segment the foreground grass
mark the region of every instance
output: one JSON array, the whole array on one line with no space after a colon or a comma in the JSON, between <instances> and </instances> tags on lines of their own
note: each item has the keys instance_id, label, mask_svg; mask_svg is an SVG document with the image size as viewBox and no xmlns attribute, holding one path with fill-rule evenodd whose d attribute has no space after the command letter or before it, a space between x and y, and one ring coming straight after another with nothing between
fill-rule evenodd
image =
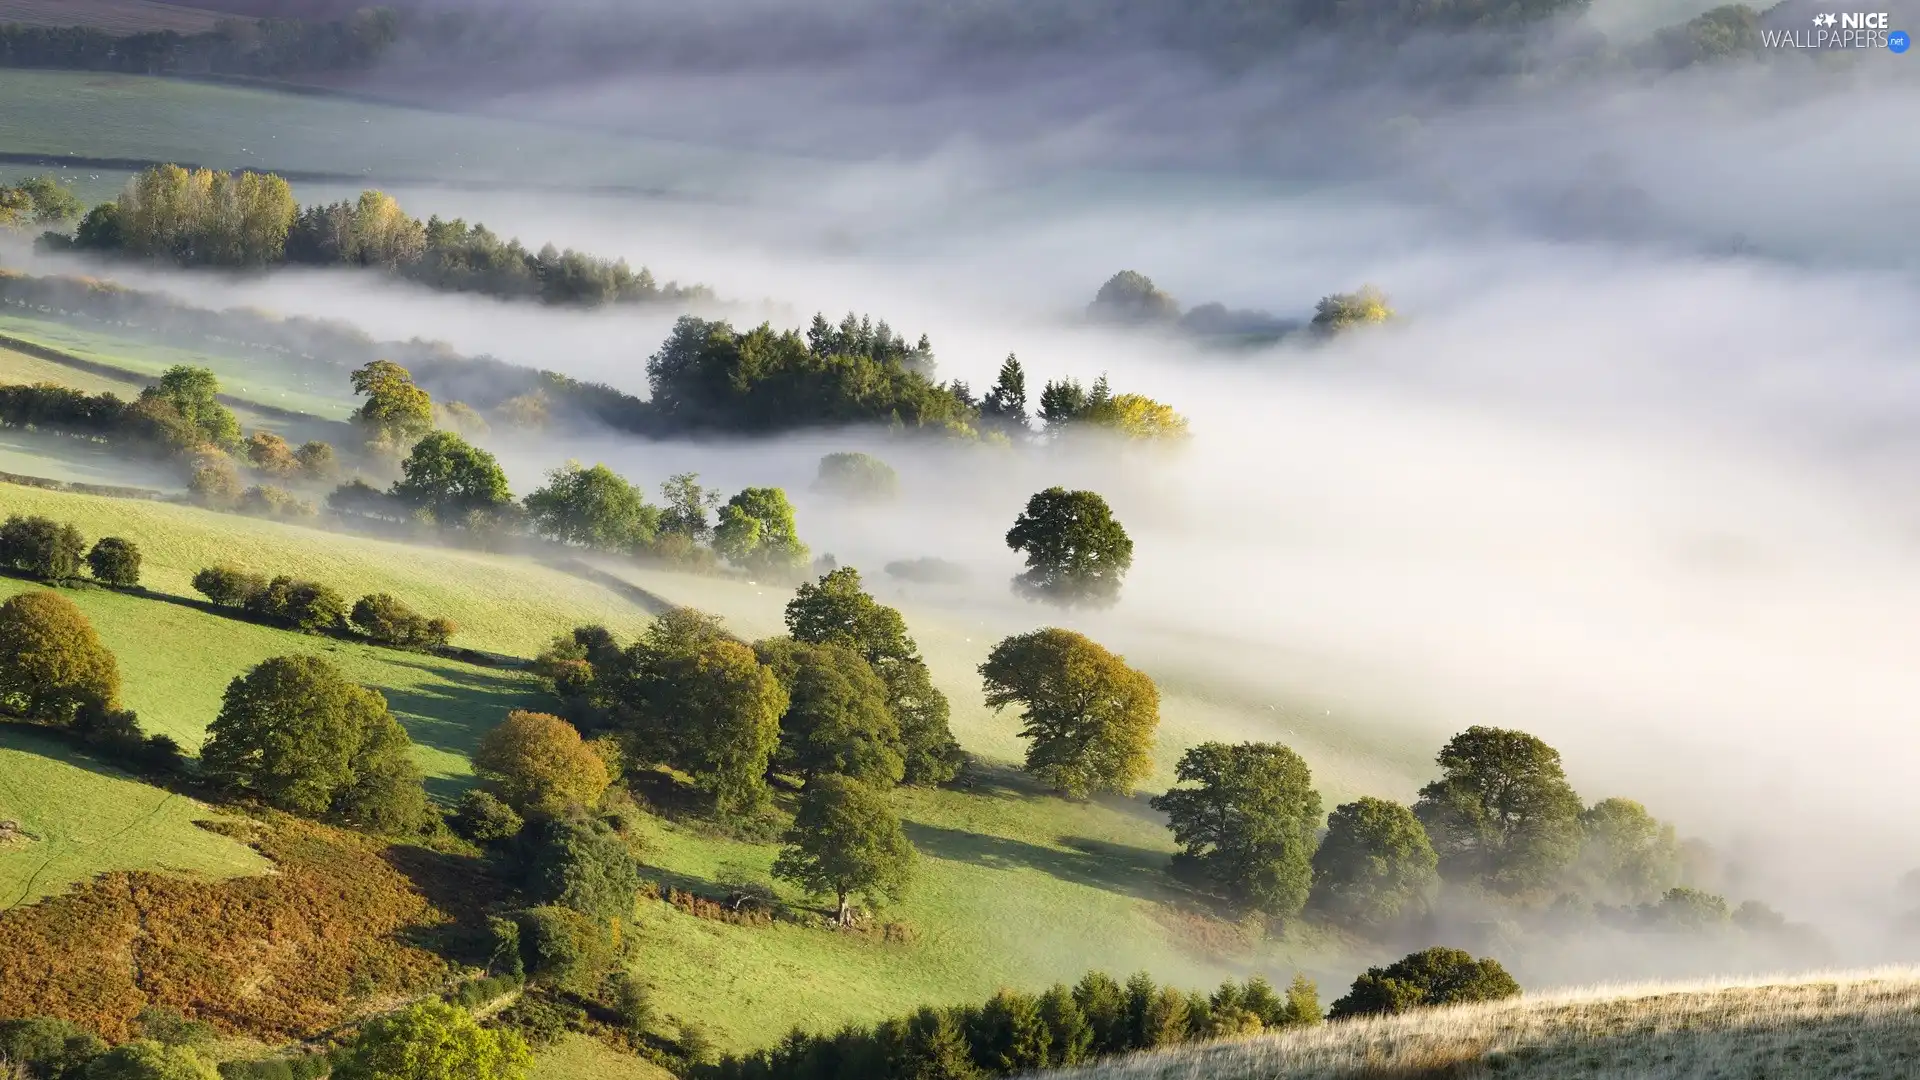
<instances>
[{"instance_id":1,"label":"foreground grass","mask_svg":"<svg viewBox=\"0 0 1920 1080\"><path fill-rule=\"evenodd\" d=\"M673 1074L636 1056L619 1052L592 1037L570 1032L554 1045L536 1053L530 1080L670 1080Z\"/></svg>"},{"instance_id":2,"label":"foreground grass","mask_svg":"<svg viewBox=\"0 0 1920 1080\"><path fill-rule=\"evenodd\" d=\"M113 870L166 870L215 879L266 872L267 861L245 845L193 824L219 815L198 802L137 781L78 752L60 740L14 725L0 725L0 821L16 822L33 839L9 844L0 841L0 911L63 891L68 885Z\"/></svg>"},{"instance_id":3,"label":"foreground grass","mask_svg":"<svg viewBox=\"0 0 1920 1080\"><path fill-rule=\"evenodd\" d=\"M1396 1017L1328 1024L1319 1028L1161 1052L1059 1074L1061 1080L1354 1080L1435 1080L1476 1077L1635 1080L1766 1078L1875 1080L1911 1077L1920 1058L1920 969L1902 968L1848 973L1815 973L1768 979L1605 987L1547 994L1500 1003L1421 1011Z\"/></svg>"}]
</instances>

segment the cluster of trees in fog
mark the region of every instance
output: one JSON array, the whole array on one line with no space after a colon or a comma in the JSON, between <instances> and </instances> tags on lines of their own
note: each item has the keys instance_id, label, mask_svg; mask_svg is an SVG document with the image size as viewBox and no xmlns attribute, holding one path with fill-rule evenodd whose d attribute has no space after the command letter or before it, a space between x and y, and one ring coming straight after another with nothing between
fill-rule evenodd
<instances>
[{"instance_id":1,"label":"cluster of trees in fog","mask_svg":"<svg viewBox=\"0 0 1920 1080\"><path fill-rule=\"evenodd\" d=\"M1183 311L1179 302L1142 273L1124 269L1102 284L1086 311L1090 321L1113 326L1170 330L1208 343L1228 345L1256 345L1269 343L1304 331L1322 339L1361 326L1383 323L1395 318L1386 296L1376 286L1366 285L1351 293L1337 293L1321 298L1310 321L1290 319L1259 310L1232 310L1217 302L1204 303Z\"/></svg>"},{"instance_id":2,"label":"cluster of trees in fog","mask_svg":"<svg viewBox=\"0 0 1920 1080\"><path fill-rule=\"evenodd\" d=\"M374 268L441 290L576 306L687 300L711 297L703 286L660 285L645 267L635 271L622 259L605 259L548 245L531 252L516 239L503 239L478 223L411 218L390 196L369 189L355 201L300 207L289 184L277 175L160 165L139 172L116 201L98 205L84 215L71 235L51 230L40 239L46 250L73 250L168 261L187 267L263 268L282 265Z\"/></svg>"},{"instance_id":3,"label":"cluster of trees in fog","mask_svg":"<svg viewBox=\"0 0 1920 1080\"><path fill-rule=\"evenodd\" d=\"M400 19L389 9L368 7L345 19L321 22L284 18L219 20L211 30L191 34L168 30L118 34L93 26L42 26L0 22L0 67L48 68L146 74L223 74L265 76L362 69L377 61L400 36Z\"/></svg>"}]
</instances>

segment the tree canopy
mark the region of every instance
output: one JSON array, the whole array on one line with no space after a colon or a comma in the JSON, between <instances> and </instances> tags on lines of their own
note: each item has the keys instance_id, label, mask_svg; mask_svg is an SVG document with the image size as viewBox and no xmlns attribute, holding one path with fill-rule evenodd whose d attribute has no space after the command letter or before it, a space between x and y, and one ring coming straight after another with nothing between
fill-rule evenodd
<instances>
[{"instance_id":1,"label":"tree canopy","mask_svg":"<svg viewBox=\"0 0 1920 1080\"><path fill-rule=\"evenodd\" d=\"M454 526L467 524L477 514L482 515L510 504L512 499L505 474L492 454L473 446L452 432L434 431L416 443L402 465L402 477L390 490L395 498L426 513L439 524Z\"/></svg>"},{"instance_id":2,"label":"tree canopy","mask_svg":"<svg viewBox=\"0 0 1920 1080\"><path fill-rule=\"evenodd\" d=\"M0 706L15 715L57 723L70 723L83 708L113 709L118 703L120 681L115 657L100 641L88 619L71 600L49 590L18 593L0 604Z\"/></svg>"},{"instance_id":3,"label":"tree canopy","mask_svg":"<svg viewBox=\"0 0 1920 1080\"><path fill-rule=\"evenodd\" d=\"M781 488L746 488L720 508L719 520L714 530L713 545L716 552L737 566L757 572L791 572L806 565L809 553L806 545L799 540L792 506Z\"/></svg>"},{"instance_id":4,"label":"tree canopy","mask_svg":"<svg viewBox=\"0 0 1920 1080\"><path fill-rule=\"evenodd\" d=\"M872 455L858 452L837 452L825 455L820 459L815 484L816 489L848 500L866 502L882 502L896 498L899 487L898 474L884 461Z\"/></svg>"},{"instance_id":5,"label":"tree canopy","mask_svg":"<svg viewBox=\"0 0 1920 1080\"><path fill-rule=\"evenodd\" d=\"M632 552L651 543L661 528L661 510L647 502L643 491L601 463L587 469L575 460L547 474L547 484L524 500L532 523L541 533L562 542L610 552Z\"/></svg>"},{"instance_id":6,"label":"tree canopy","mask_svg":"<svg viewBox=\"0 0 1920 1080\"><path fill-rule=\"evenodd\" d=\"M1067 606L1116 603L1123 578L1132 565L1133 543L1103 498L1091 491L1069 491L1055 486L1033 496L1006 536L1007 546L1026 556L1027 570L1014 579L1015 590L1028 596Z\"/></svg>"},{"instance_id":7,"label":"tree canopy","mask_svg":"<svg viewBox=\"0 0 1920 1080\"><path fill-rule=\"evenodd\" d=\"M1022 706L1022 736L1030 740L1026 758L1026 769L1061 793L1081 798L1098 790L1126 794L1152 770L1150 752L1159 717L1159 694L1151 679L1084 635L1064 629L1049 628L1006 638L996 645L980 668L988 705L997 710L1016 703Z\"/></svg>"},{"instance_id":8,"label":"tree canopy","mask_svg":"<svg viewBox=\"0 0 1920 1080\"><path fill-rule=\"evenodd\" d=\"M268 659L230 683L201 753L204 770L213 781L257 796L274 806L311 816L329 816L376 832L401 833L419 824L425 808L420 771L411 758L411 743L379 693L352 683L330 662L317 656L290 656Z\"/></svg>"},{"instance_id":9,"label":"tree canopy","mask_svg":"<svg viewBox=\"0 0 1920 1080\"><path fill-rule=\"evenodd\" d=\"M574 807L593 809L611 781L604 760L581 737L575 727L557 716L517 709L483 735L473 755L474 768L507 804L522 814L556 816Z\"/></svg>"},{"instance_id":10,"label":"tree canopy","mask_svg":"<svg viewBox=\"0 0 1920 1080\"><path fill-rule=\"evenodd\" d=\"M1581 844L1574 870L1583 890L1600 901L1621 904L1652 902L1678 883L1680 876L1680 851L1674 827L1653 817L1642 804L1621 797L1599 801L1580 814Z\"/></svg>"},{"instance_id":11,"label":"tree canopy","mask_svg":"<svg viewBox=\"0 0 1920 1080\"><path fill-rule=\"evenodd\" d=\"M1412 911L1434 885L1438 860L1423 826L1408 807L1370 796L1336 807L1330 816L1327 832L1313 856L1313 883L1309 906L1335 921L1363 927L1385 927Z\"/></svg>"},{"instance_id":12,"label":"tree canopy","mask_svg":"<svg viewBox=\"0 0 1920 1080\"><path fill-rule=\"evenodd\" d=\"M1356 327L1387 322L1393 318L1394 314L1384 293L1376 287L1367 285L1352 293L1333 294L1323 298L1316 304L1316 311L1310 325L1316 332L1330 336Z\"/></svg>"},{"instance_id":13,"label":"tree canopy","mask_svg":"<svg viewBox=\"0 0 1920 1080\"><path fill-rule=\"evenodd\" d=\"M1187 750L1175 771L1179 782L1196 787L1175 787L1151 802L1165 814L1182 852L1176 856L1176 869L1198 880L1239 908L1283 919L1296 916L1306 903L1311 882L1311 867L1321 816L1321 802L1305 762L1289 748L1277 744L1208 742Z\"/></svg>"},{"instance_id":14,"label":"tree canopy","mask_svg":"<svg viewBox=\"0 0 1920 1080\"><path fill-rule=\"evenodd\" d=\"M433 428L433 402L428 392L417 385L407 368L386 360L374 360L354 371L350 378L355 393L366 398L353 417L372 443L398 448L427 435Z\"/></svg>"},{"instance_id":15,"label":"tree canopy","mask_svg":"<svg viewBox=\"0 0 1920 1080\"><path fill-rule=\"evenodd\" d=\"M838 920L843 926L851 921L850 898L861 895L869 901L901 898L912 881L918 856L884 795L846 776L824 776L802 795L794 820L772 869L775 876L817 894L833 895L837 900Z\"/></svg>"},{"instance_id":16,"label":"tree canopy","mask_svg":"<svg viewBox=\"0 0 1920 1080\"><path fill-rule=\"evenodd\" d=\"M790 700L781 720L780 746L774 761L775 767L810 784L824 774L844 775L884 790L903 778L904 766L899 724L889 704L887 686L859 653L842 644L806 644L784 637L759 643L755 652L780 681Z\"/></svg>"},{"instance_id":17,"label":"tree canopy","mask_svg":"<svg viewBox=\"0 0 1920 1080\"><path fill-rule=\"evenodd\" d=\"M366 1022L331 1071L335 1080L525 1080L532 1068L532 1055L518 1033L484 1028L466 1010L432 1000Z\"/></svg>"},{"instance_id":18,"label":"tree canopy","mask_svg":"<svg viewBox=\"0 0 1920 1080\"><path fill-rule=\"evenodd\" d=\"M1479 884L1508 894L1549 887L1579 852L1581 802L1565 778L1558 752L1537 738L1524 732L1476 726L1452 738L1436 758L1444 775L1421 789L1414 811L1432 838L1442 876L1453 881Z\"/></svg>"},{"instance_id":19,"label":"tree canopy","mask_svg":"<svg viewBox=\"0 0 1920 1080\"><path fill-rule=\"evenodd\" d=\"M181 365L166 368L158 383L143 390L141 400L163 402L173 408L184 423L202 443L225 449L237 449L240 445L241 428L233 412L218 401L220 386L218 379L210 369Z\"/></svg>"},{"instance_id":20,"label":"tree canopy","mask_svg":"<svg viewBox=\"0 0 1920 1080\"><path fill-rule=\"evenodd\" d=\"M1520 985L1493 959L1475 959L1464 950L1436 947L1413 953L1385 967L1372 967L1356 979L1347 995L1335 1001L1328 1011L1329 1020L1368 1015L1395 1014L1422 1007L1502 1000L1521 995Z\"/></svg>"}]
</instances>

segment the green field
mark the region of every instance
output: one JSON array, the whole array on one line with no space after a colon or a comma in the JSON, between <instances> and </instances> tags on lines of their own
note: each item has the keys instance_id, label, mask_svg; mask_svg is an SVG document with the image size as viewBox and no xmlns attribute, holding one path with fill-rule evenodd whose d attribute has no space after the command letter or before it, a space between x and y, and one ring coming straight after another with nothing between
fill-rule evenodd
<instances>
[{"instance_id":1,"label":"green field","mask_svg":"<svg viewBox=\"0 0 1920 1080\"><path fill-rule=\"evenodd\" d=\"M672 1074L640 1058L613 1050L600 1041L584 1035L569 1033L553 1046L540 1051L536 1055L530 1080L662 1080L671 1080Z\"/></svg>"},{"instance_id":2,"label":"green field","mask_svg":"<svg viewBox=\"0 0 1920 1080\"><path fill-rule=\"evenodd\" d=\"M0 313L0 334L126 371L132 393L173 365L204 367L219 377L223 394L257 404L304 413L323 420L345 421L354 408L350 383L346 371L297 372L284 362L271 362L249 357L163 344L54 320ZM82 371L42 359L41 364L70 371L72 375L48 374L47 378L88 390L75 376L99 380L112 378ZM241 417L246 426L285 426L285 422L256 417ZM126 396L129 387L102 387Z\"/></svg>"},{"instance_id":3,"label":"green field","mask_svg":"<svg viewBox=\"0 0 1920 1080\"><path fill-rule=\"evenodd\" d=\"M335 187L365 183L438 183L671 191L706 197L750 159L746 154L674 142L614 136L558 126L376 103L339 97L117 74L0 69L0 98L11 106L0 112L0 146L10 153L45 155L50 163L66 157L180 162L230 169L244 168L314 174L313 182ZM80 165L57 171L89 197L100 198L99 168ZM36 167L22 164L12 171L31 172Z\"/></svg>"},{"instance_id":4,"label":"green field","mask_svg":"<svg viewBox=\"0 0 1920 1080\"><path fill-rule=\"evenodd\" d=\"M103 871L119 869L167 870L218 878L265 872L268 862L242 843L195 826L194 822L219 816L202 804L131 779L53 739L15 725L0 725L0 821L16 822L33 839L0 846L0 910L39 899Z\"/></svg>"}]
</instances>

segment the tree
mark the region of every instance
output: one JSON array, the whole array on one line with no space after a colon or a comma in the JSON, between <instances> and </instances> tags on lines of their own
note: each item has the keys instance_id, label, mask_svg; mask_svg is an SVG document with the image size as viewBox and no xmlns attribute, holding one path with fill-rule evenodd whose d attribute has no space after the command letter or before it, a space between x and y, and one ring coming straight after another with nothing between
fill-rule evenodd
<instances>
[{"instance_id":1,"label":"tree","mask_svg":"<svg viewBox=\"0 0 1920 1080\"><path fill-rule=\"evenodd\" d=\"M594 808L611 781L605 764L571 724L555 716L515 709L504 720L483 735L473 756L474 766L497 794L522 814L558 815L573 807Z\"/></svg>"},{"instance_id":2,"label":"tree","mask_svg":"<svg viewBox=\"0 0 1920 1080\"><path fill-rule=\"evenodd\" d=\"M1422 788L1413 810L1433 841L1442 875L1452 881L1477 883L1508 894L1550 886L1579 851L1581 803L1564 776L1558 752L1534 736L1518 731L1475 726L1451 739L1437 757L1444 776Z\"/></svg>"},{"instance_id":3,"label":"tree","mask_svg":"<svg viewBox=\"0 0 1920 1080\"><path fill-rule=\"evenodd\" d=\"M294 471L298 466L294 451L284 438L275 433L264 431L255 431L245 442L245 450L248 460L256 469L277 475L284 475Z\"/></svg>"},{"instance_id":4,"label":"tree","mask_svg":"<svg viewBox=\"0 0 1920 1080\"><path fill-rule=\"evenodd\" d=\"M117 704L120 685L115 657L101 642L88 620L70 600L49 590L17 594L0 604L0 707L17 716L57 723L70 723L82 709L113 709Z\"/></svg>"},{"instance_id":5,"label":"tree","mask_svg":"<svg viewBox=\"0 0 1920 1080\"><path fill-rule=\"evenodd\" d=\"M220 386L217 378L210 369L175 364L164 372L158 384L144 389L141 398L160 401L172 406L202 443L224 449L234 449L240 446L240 427L232 411L218 401Z\"/></svg>"},{"instance_id":6,"label":"tree","mask_svg":"<svg viewBox=\"0 0 1920 1080\"><path fill-rule=\"evenodd\" d=\"M450 620L438 617L430 618L419 615L396 598L383 593L365 595L355 602L348 616L354 627L371 640L381 644L407 648L437 648L445 646L457 627Z\"/></svg>"},{"instance_id":7,"label":"tree","mask_svg":"<svg viewBox=\"0 0 1920 1080\"><path fill-rule=\"evenodd\" d=\"M493 455L470 444L451 432L435 431L418 441L402 464L402 478L393 485L390 493L401 502L427 512L435 522L448 526L464 525L472 515L502 508L512 501L507 479Z\"/></svg>"},{"instance_id":8,"label":"tree","mask_svg":"<svg viewBox=\"0 0 1920 1080\"><path fill-rule=\"evenodd\" d=\"M1170 322L1180 316L1180 305L1173 297L1157 288L1149 278L1135 271L1125 270L1114 275L1103 284L1088 309L1089 317L1101 321L1128 324L1138 324Z\"/></svg>"},{"instance_id":9,"label":"tree","mask_svg":"<svg viewBox=\"0 0 1920 1080\"><path fill-rule=\"evenodd\" d=\"M1656 904L1644 905L1641 912L1643 919L1649 924L1658 928L1688 932L1698 932L1726 927L1730 920L1729 904L1724 897L1702 890L1684 887L1676 887L1667 890Z\"/></svg>"},{"instance_id":10,"label":"tree","mask_svg":"<svg viewBox=\"0 0 1920 1080\"><path fill-rule=\"evenodd\" d=\"M979 1080L984 1074L973 1061L963 1027L952 1011L923 1007L912 1016L903 1027L899 1058L890 1074L900 1080Z\"/></svg>"},{"instance_id":11,"label":"tree","mask_svg":"<svg viewBox=\"0 0 1920 1080\"><path fill-rule=\"evenodd\" d=\"M78 1077L86 1064L108 1050L107 1044L96 1035L64 1019L40 1016L16 1019L0 1020L0 1059L12 1063L27 1080L58 1080L66 1076Z\"/></svg>"},{"instance_id":12,"label":"tree","mask_svg":"<svg viewBox=\"0 0 1920 1080\"><path fill-rule=\"evenodd\" d=\"M611 927L631 915L638 879L634 859L624 840L604 821L577 818L558 818L543 820L521 834L525 850L525 886L529 896L540 903L561 905Z\"/></svg>"},{"instance_id":13,"label":"tree","mask_svg":"<svg viewBox=\"0 0 1920 1080\"><path fill-rule=\"evenodd\" d=\"M1313 857L1313 885L1309 902L1312 909L1336 921L1364 927L1386 926L1414 908L1430 891L1436 879L1437 856L1422 825L1409 808L1387 800L1365 797L1334 809L1326 833Z\"/></svg>"},{"instance_id":14,"label":"tree","mask_svg":"<svg viewBox=\"0 0 1920 1080\"><path fill-rule=\"evenodd\" d=\"M1097 790L1126 794L1151 771L1150 749L1158 719L1159 692L1151 679L1084 635L1056 627L1006 638L996 645L980 668L988 705L997 710L1018 702L1023 707L1021 736L1031 740L1026 757L1026 769L1063 794L1081 798Z\"/></svg>"},{"instance_id":15,"label":"tree","mask_svg":"<svg viewBox=\"0 0 1920 1080\"><path fill-rule=\"evenodd\" d=\"M204 594L215 604L228 607L244 607L256 595L267 588L268 582L265 576L225 565L219 565L198 571L191 580L192 587Z\"/></svg>"},{"instance_id":16,"label":"tree","mask_svg":"<svg viewBox=\"0 0 1920 1080\"><path fill-rule=\"evenodd\" d=\"M1178 442L1189 438L1189 422L1170 406L1138 394L1128 393L1106 398L1088 406L1075 417L1076 421L1122 435L1130 439L1145 441Z\"/></svg>"},{"instance_id":17,"label":"tree","mask_svg":"<svg viewBox=\"0 0 1920 1080\"><path fill-rule=\"evenodd\" d=\"M1034 996L1003 989L986 1002L976 1020L972 1044L976 1060L997 1075L1020 1074L1047 1068L1054 1063L1053 1031L1042 1011L1040 1000Z\"/></svg>"},{"instance_id":18,"label":"tree","mask_svg":"<svg viewBox=\"0 0 1920 1080\"><path fill-rule=\"evenodd\" d=\"M377 822L390 828L419 803L420 777L407 752L409 743L380 693L351 683L331 662L316 656L291 656L268 659L230 683L200 756L206 774L218 784L253 794L280 808L313 816L331 815L356 824Z\"/></svg>"},{"instance_id":19,"label":"tree","mask_svg":"<svg viewBox=\"0 0 1920 1080\"><path fill-rule=\"evenodd\" d=\"M1495 959L1476 959L1463 950L1435 947L1408 955L1386 967L1372 967L1356 979L1347 995L1333 1003L1327 1017L1332 1020L1357 1016L1395 1014L1422 1007L1502 1000L1521 995L1521 988Z\"/></svg>"},{"instance_id":20,"label":"tree","mask_svg":"<svg viewBox=\"0 0 1920 1080\"><path fill-rule=\"evenodd\" d=\"M81 204L76 196L51 175L40 175L11 186L0 186L0 227L21 227L31 225L61 225L80 216Z\"/></svg>"},{"instance_id":21,"label":"tree","mask_svg":"<svg viewBox=\"0 0 1920 1080\"><path fill-rule=\"evenodd\" d=\"M123 588L136 588L139 584L141 564L141 552L134 542L118 537L105 537L95 543L87 555L87 563L94 578L102 583Z\"/></svg>"},{"instance_id":22,"label":"tree","mask_svg":"<svg viewBox=\"0 0 1920 1080\"><path fill-rule=\"evenodd\" d=\"M435 1000L414 1005L399 1013L376 1017L364 1026L332 1069L333 1080L525 1080L532 1067L532 1055L521 1038L513 1031L483 1029L467 1011Z\"/></svg>"},{"instance_id":23,"label":"tree","mask_svg":"<svg viewBox=\"0 0 1920 1080\"><path fill-rule=\"evenodd\" d=\"M660 486L666 505L659 524L660 532L680 535L695 543L711 537L712 529L706 513L719 504L720 496L718 492L698 484L698 473L684 473L672 476Z\"/></svg>"},{"instance_id":24,"label":"tree","mask_svg":"<svg viewBox=\"0 0 1920 1080\"><path fill-rule=\"evenodd\" d=\"M344 628L350 611L344 598L329 586L280 574L262 588L250 591L243 601L243 610L260 619L281 624L307 633L322 633Z\"/></svg>"},{"instance_id":25,"label":"tree","mask_svg":"<svg viewBox=\"0 0 1920 1080\"><path fill-rule=\"evenodd\" d=\"M1656 820L1640 803L1620 797L1600 801L1580 814L1581 844L1574 871L1582 886L1598 900L1622 904L1652 901L1676 884L1680 876L1680 850L1673 826Z\"/></svg>"},{"instance_id":26,"label":"tree","mask_svg":"<svg viewBox=\"0 0 1920 1080\"><path fill-rule=\"evenodd\" d=\"M575 460L547 474L548 484L525 499L530 518L541 533L562 542L605 551L629 552L651 544L660 529L660 510L646 502L643 492L601 463L585 469Z\"/></svg>"},{"instance_id":27,"label":"tree","mask_svg":"<svg viewBox=\"0 0 1920 1080\"><path fill-rule=\"evenodd\" d=\"M314 479L326 479L332 477L337 469L337 456L333 446L322 440L309 440L298 447L294 452L294 459L299 468Z\"/></svg>"},{"instance_id":28,"label":"tree","mask_svg":"<svg viewBox=\"0 0 1920 1080\"><path fill-rule=\"evenodd\" d=\"M714 799L719 812L736 816L758 812L769 799L764 777L779 738L779 721L788 706L787 696L777 677L760 663L752 649L725 634L716 619L685 608L663 613L615 663L594 665L594 693L600 706L615 717L637 759L666 762L690 774Z\"/></svg>"},{"instance_id":29,"label":"tree","mask_svg":"<svg viewBox=\"0 0 1920 1080\"><path fill-rule=\"evenodd\" d=\"M367 434L368 441L397 447L425 436L432 431L433 420L431 396L416 385L407 369L389 361L375 360L354 371L351 376L353 391L368 398L352 417Z\"/></svg>"},{"instance_id":30,"label":"tree","mask_svg":"<svg viewBox=\"0 0 1920 1080\"><path fill-rule=\"evenodd\" d=\"M881 897L898 900L911 883L918 857L884 795L850 778L825 775L804 792L772 871L775 877L792 882L810 893L832 895L837 899L837 921L844 926L852 922L851 898L857 895L872 903Z\"/></svg>"},{"instance_id":31,"label":"tree","mask_svg":"<svg viewBox=\"0 0 1920 1080\"><path fill-rule=\"evenodd\" d=\"M780 746L774 761L775 767L810 784L825 774L844 775L881 789L901 781L904 769L899 725L887 701L887 686L862 656L842 644L806 644L787 639L772 639L755 646L759 659L778 677L790 700L781 722Z\"/></svg>"},{"instance_id":32,"label":"tree","mask_svg":"<svg viewBox=\"0 0 1920 1080\"><path fill-rule=\"evenodd\" d=\"M1055 486L1033 496L1005 538L1009 547L1026 556L1027 570L1013 580L1017 593L1067 606L1082 604L1098 606L1116 602L1122 581L1132 564L1133 544L1123 528L1103 498L1091 491L1069 491Z\"/></svg>"},{"instance_id":33,"label":"tree","mask_svg":"<svg viewBox=\"0 0 1920 1080\"><path fill-rule=\"evenodd\" d=\"M82 1080L220 1080L220 1073L191 1046L168 1046L154 1040L137 1040L114 1048L90 1061L79 1074Z\"/></svg>"},{"instance_id":34,"label":"tree","mask_svg":"<svg viewBox=\"0 0 1920 1080\"><path fill-rule=\"evenodd\" d=\"M1025 435L1028 431L1027 392L1024 370L1016 355L1010 353L999 369L996 382L989 390L982 401L980 408L982 419L996 429L1011 434Z\"/></svg>"},{"instance_id":35,"label":"tree","mask_svg":"<svg viewBox=\"0 0 1920 1080\"><path fill-rule=\"evenodd\" d=\"M1285 920L1298 914L1307 901L1322 804L1304 761L1289 748L1276 744L1247 743L1235 745L1213 742L1190 748L1177 763L1177 779L1197 787L1172 789L1150 801L1153 807L1165 813L1182 853L1175 856L1177 867L1195 875L1235 906Z\"/></svg>"},{"instance_id":36,"label":"tree","mask_svg":"<svg viewBox=\"0 0 1920 1080\"><path fill-rule=\"evenodd\" d=\"M0 562L43 581L54 582L68 581L78 577L87 548L83 536L70 524L57 522L45 517L12 515L0 527Z\"/></svg>"},{"instance_id":37,"label":"tree","mask_svg":"<svg viewBox=\"0 0 1920 1080\"><path fill-rule=\"evenodd\" d=\"M780 488L747 488L728 501L720 510L719 521L714 531L714 549L723 557L738 566L760 572L789 572L807 565L809 550L797 537L793 508Z\"/></svg>"},{"instance_id":38,"label":"tree","mask_svg":"<svg viewBox=\"0 0 1920 1080\"><path fill-rule=\"evenodd\" d=\"M840 452L824 455L819 461L815 486L817 490L854 501L881 502L896 498L899 487L898 474L884 461L869 454L854 452Z\"/></svg>"},{"instance_id":39,"label":"tree","mask_svg":"<svg viewBox=\"0 0 1920 1080\"><path fill-rule=\"evenodd\" d=\"M1091 1058L1096 1036L1095 1029L1070 989L1063 984L1057 984L1039 997L1040 1018L1049 1031L1049 1052L1048 1067L1068 1067L1086 1062Z\"/></svg>"},{"instance_id":40,"label":"tree","mask_svg":"<svg viewBox=\"0 0 1920 1080\"><path fill-rule=\"evenodd\" d=\"M1355 292L1329 295L1318 301L1310 327L1324 336L1331 336L1355 327L1387 322L1395 316L1385 294L1372 285L1365 285Z\"/></svg>"},{"instance_id":41,"label":"tree","mask_svg":"<svg viewBox=\"0 0 1920 1080\"><path fill-rule=\"evenodd\" d=\"M801 585L785 610L786 625L794 640L805 643L844 645L858 652L887 685L888 701L900 731L905 781L911 784L939 784L955 777L964 758L949 728L949 702L932 683L930 673L898 610L879 603L863 589L858 571L848 566L831 571L817 581Z\"/></svg>"}]
</instances>

